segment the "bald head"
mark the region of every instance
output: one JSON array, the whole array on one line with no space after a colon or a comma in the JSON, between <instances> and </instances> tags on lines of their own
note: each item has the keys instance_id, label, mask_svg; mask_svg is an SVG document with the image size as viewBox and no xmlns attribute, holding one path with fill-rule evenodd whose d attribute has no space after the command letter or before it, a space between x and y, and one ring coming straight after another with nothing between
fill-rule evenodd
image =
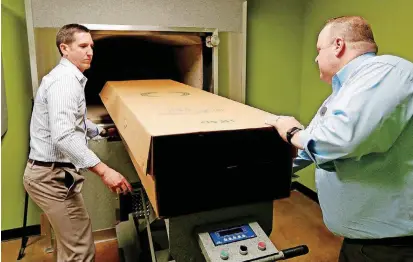
<instances>
[{"instance_id":1,"label":"bald head","mask_svg":"<svg viewBox=\"0 0 413 262\"><path fill-rule=\"evenodd\" d=\"M370 26L364 18L357 16L346 16L329 19L325 24L319 35L317 42L317 55L316 59L320 72L320 79L330 84L333 76L348 63L357 57L366 53L371 52L377 53L378 49L374 39L372 31Z\"/></svg>"},{"instance_id":2,"label":"bald head","mask_svg":"<svg viewBox=\"0 0 413 262\"><path fill-rule=\"evenodd\" d=\"M324 29L328 31L331 41L334 41L335 38L342 38L347 44L348 48L356 49L365 52L372 52L377 53L378 49L377 45L376 45L371 27L367 21L363 17L357 16L342 16L327 20Z\"/></svg>"}]
</instances>

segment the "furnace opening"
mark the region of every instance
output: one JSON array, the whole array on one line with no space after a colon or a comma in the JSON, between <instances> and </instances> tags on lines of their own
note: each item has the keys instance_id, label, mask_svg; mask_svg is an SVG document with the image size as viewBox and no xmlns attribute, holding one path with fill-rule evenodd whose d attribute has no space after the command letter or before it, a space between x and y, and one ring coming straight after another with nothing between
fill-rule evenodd
<instances>
[{"instance_id":1,"label":"furnace opening","mask_svg":"<svg viewBox=\"0 0 413 262\"><path fill-rule=\"evenodd\" d=\"M209 91L212 89L212 50L205 45L205 36L190 34L167 34L147 32L119 35L119 32L115 35L108 32L103 33L95 32L91 34L95 42L94 53L91 68L83 73L88 79L85 90L86 99L88 110L88 117L95 122L111 122L103 105L99 96L100 92L107 81L139 80L152 79L170 79L198 88Z\"/></svg>"}]
</instances>

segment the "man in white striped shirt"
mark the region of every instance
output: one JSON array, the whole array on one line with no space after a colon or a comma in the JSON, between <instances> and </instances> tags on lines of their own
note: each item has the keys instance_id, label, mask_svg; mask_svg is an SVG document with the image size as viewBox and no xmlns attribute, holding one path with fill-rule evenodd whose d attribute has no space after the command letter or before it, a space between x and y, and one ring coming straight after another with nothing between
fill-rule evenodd
<instances>
[{"instance_id":1,"label":"man in white striped shirt","mask_svg":"<svg viewBox=\"0 0 413 262\"><path fill-rule=\"evenodd\" d=\"M99 128L86 118L86 104L84 90L87 79L82 73L90 67L93 54L93 41L88 29L82 25L70 24L62 27L56 35L56 44L62 57L60 63L47 75L43 78L35 99L30 128L30 153L23 180L25 189L33 200L46 214L56 234L58 261L95 261L95 250L90 219L85 207L81 191L84 178L79 171L83 169L88 169L100 176L102 180L113 192L124 193L132 190L131 186L123 176L103 163L87 146L87 137L91 138L108 131Z\"/></svg>"}]
</instances>

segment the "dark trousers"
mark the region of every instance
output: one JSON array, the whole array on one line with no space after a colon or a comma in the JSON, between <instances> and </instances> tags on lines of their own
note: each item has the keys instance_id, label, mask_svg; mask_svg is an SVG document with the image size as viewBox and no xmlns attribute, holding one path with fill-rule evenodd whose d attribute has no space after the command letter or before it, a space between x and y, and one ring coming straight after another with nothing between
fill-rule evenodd
<instances>
[{"instance_id":1,"label":"dark trousers","mask_svg":"<svg viewBox=\"0 0 413 262\"><path fill-rule=\"evenodd\" d=\"M343 244L340 251L339 262L413 262L413 241L410 243L369 243L367 240L364 244L363 241L355 241L344 239Z\"/></svg>"}]
</instances>

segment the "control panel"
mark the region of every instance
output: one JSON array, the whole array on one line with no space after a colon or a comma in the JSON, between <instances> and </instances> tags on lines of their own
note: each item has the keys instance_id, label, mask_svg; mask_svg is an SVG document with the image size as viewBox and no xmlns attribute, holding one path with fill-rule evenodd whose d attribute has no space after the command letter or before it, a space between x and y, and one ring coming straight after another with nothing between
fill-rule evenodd
<instances>
[{"instance_id":1,"label":"control panel","mask_svg":"<svg viewBox=\"0 0 413 262\"><path fill-rule=\"evenodd\" d=\"M256 237L256 235L249 225L245 223L245 225L236 226L215 231L209 232L210 235L212 240L213 241L215 246L226 244L243 240Z\"/></svg>"},{"instance_id":2,"label":"control panel","mask_svg":"<svg viewBox=\"0 0 413 262\"><path fill-rule=\"evenodd\" d=\"M252 222L247 224L236 225L224 228L198 233L198 240L203 253L207 261L232 261L236 262L251 261L266 261L265 258L275 257L279 252L262 229L257 222Z\"/></svg>"}]
</instances>

